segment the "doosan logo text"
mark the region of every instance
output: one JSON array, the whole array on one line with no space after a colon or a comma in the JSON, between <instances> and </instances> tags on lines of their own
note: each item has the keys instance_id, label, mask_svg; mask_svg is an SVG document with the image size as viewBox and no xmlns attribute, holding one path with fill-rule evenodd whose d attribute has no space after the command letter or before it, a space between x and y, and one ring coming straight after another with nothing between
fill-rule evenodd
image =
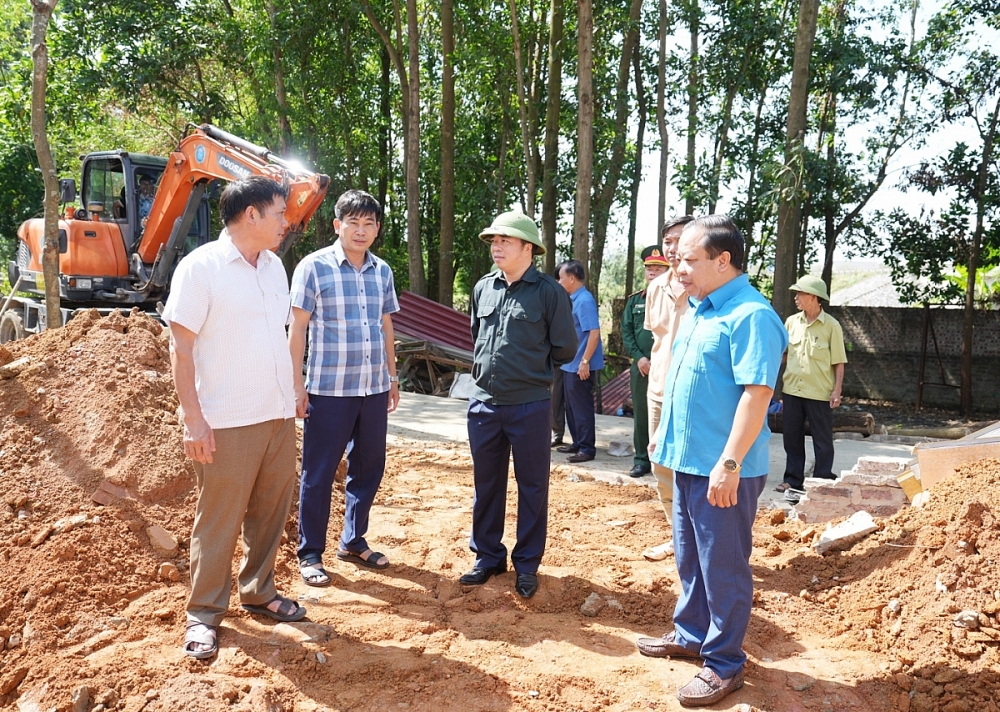
<instances>
[{"instance_id":1,"label":"doosan logo text","mask_svg":"<svg viewBox=\"0 0 1000 712\"><path fill-rule=\"evenodd\" d=\"M249 177L252 173L252 171L239 163L225 156L221 155L218 158L218 162L221 167L228 172L242 179Z\"/></svg>"}]
</instances>

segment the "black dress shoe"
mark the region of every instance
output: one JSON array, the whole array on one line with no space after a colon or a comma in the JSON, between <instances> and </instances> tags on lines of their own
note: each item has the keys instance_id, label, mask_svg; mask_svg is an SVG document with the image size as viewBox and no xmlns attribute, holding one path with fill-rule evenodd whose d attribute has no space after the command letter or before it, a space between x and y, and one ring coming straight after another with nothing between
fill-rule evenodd
<instances>
[{"instance_id":1,"label":"black dress shoe","mask_svg":"<svg viewBox=\"0 0 1000 712\"><path fill-rule=\"evenodd\" d=\"M641 477L651 472L651 468L647 466L636 465L629 471L628 475L634 478Z\"/></svg>"},{"instance_id":2,"label":"black dress shoe","mask_svg":"<svg viewBox=\"0 0 1000 712\"><path fill-rule=\"evenodd\" d=\"M563 445L564 442L561 436L553 437L551 441L551 448L555 448Z\"/></svg>"},{"instance_id":3,"label":"black dress shoe","mask_svg":"<svg viewBox=\"0 0 1000 712\"><path fill-rule=\"evenodd\" d=\"M580 448L576 445L571 444L569 445L563 445L556 448L557 452L564 453L569 453L573 454L578 453Z\"/></svg>"},{"instance_id":4,"label":"black dress shoe","mask_svg":"<svg viewBox=\"0 0 1000 712\"><path fill-rule=\"evenodd\" d=\"M460 577L459 582L463 585L481 585L487 582L493 576L505 573L507 569L504 561L493 567L489 568L476 567Z\"/></svg>"},{"instance_id":5,"label":"black dress shoe","mask_svg":"<svg viewBox=\"0 0 1000 712\"><path fill-rule=\"evenodd\" d=\"M517 594L523 598L528 599L532 597L537 592L538 586L538 579L536 574L532 573L526 573L522 574L518 574L515 587Z\"/></svg>"},{"instance_id":6,"label":"black dress shoe","mask_svg":"<svg viewBox=\"0 0 1000 712\"><path fill-rule=\"evenodd\" d=\"M580 463L590 461L595 459L595 455L587 454L580 452L576 453L567 458L567 461L571 463Z\"/></svg>"}]
</instances>

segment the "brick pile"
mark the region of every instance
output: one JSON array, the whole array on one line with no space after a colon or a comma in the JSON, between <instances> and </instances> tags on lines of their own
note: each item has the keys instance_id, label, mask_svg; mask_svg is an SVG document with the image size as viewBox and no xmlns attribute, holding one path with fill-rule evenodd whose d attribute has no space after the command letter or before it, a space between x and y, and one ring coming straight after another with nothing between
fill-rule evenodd
<instances>
[{"instance_id":1,"label":"brick pile","mask_svg":"<svg viewBox=\"0 0 1000 712\"><path fill-rule=\"evenodd\" d=\"M837 480L806 478L804 487L806 494L794 508L798 518L808 522L823 522L849 516L859 511L866 511L875 516L884 517L893 515L909 502L896 477L906 469L908 459L877 456L860 457L852 470L843 471Z\"/></svg>"}]
</instances>

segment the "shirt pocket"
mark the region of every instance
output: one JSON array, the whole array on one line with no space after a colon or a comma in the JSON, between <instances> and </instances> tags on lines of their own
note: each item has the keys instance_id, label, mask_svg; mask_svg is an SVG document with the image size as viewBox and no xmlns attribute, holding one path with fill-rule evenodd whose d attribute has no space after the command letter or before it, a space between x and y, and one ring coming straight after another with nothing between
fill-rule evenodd
<instances>
[{"instance_id":1,"label":"shirt pocket","mask_svg":"<svg viewBox=\"0 0 1000 712\"><path fill-rule=\"evenodd\" d=\"M692 371L700 373L719 374L732 370L731 356L728 346L728 339L724 345L723 335L719 331L715 330L706 334L693 334L691 338L696 340L691 347L694 352L694 358L690 359L689 366Z\"/></svg>"},{"instance_id":2,"label":"shirt pocket","mask_svg":"<svg viewBox=\"0 0 1000 712\"><path fill-rule=\"evenodd\" d=\"M477 306L476 317L478 322L478 330L477 341L487 340L491 338L498 318L497 305L492 303L482 303Z\"/></svg>"},{"instance_id":3,"label":"shirt pocket","mask_svg":"<svg viewBox=\"0 0 1000 712\"><path fill-rule=\"evenodd\" d=\"M528 343L538 342L541 338L539 327L541 320L541 310L529 309L519 306L514 306L511 310L507 328L507 337L511 342Z\"/></svg>"}]
</instances>

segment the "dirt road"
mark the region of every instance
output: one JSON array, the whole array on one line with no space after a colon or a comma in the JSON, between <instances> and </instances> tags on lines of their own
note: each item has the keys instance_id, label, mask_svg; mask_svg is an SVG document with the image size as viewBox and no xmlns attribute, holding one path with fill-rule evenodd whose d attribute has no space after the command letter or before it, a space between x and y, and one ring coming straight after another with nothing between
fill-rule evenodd
<instances>
[{"instance_id":1,"label":"dirt road","mask_svg":"<svg viewBox=\"0 0 1000 712\"><path fill-rule=\"evenodd\" d=\"M698 671L690 663L644 658L633 648L636 636L667 631L678 588L673 562L647 563L638 552L668 534L652 489L552 477L548 545L536 597L525 602L513 593L513 573L494 578L483 587L463 591L456 579L470 566L471 466L462 445L398 436L390 450L386 477L372 513L371 542L394 562L386 572L362 570L327 557L334 585L322 590L302 585L294 563L294 512L278 560L278 584L310 609L306 624L280 625L247 615L234 604L220 632L221 653L211 662L190 661L180 650L187 585L186 548L194 501L189 465L183 461L163 336L140 315L116 320L93 319L0 352L0 363L29 355L32 364L16 377L0 381L0 638L0 710L164 711L451 710L676 710L675 690ZM1000 574L1000 462L985 461L939 486L925 511L905 510L848 552L818 556L809 545L818 532L767 509L758 518L752 559L758 594L745 647L750 657L746 686L714 710L996 711L1000 671ZM177 551L154 550L149 529L157 524L178 541ZM976 611L974 627L956 628L953 619L967 609ZM513 487L508 499L508 543L515 527ZM602 604L594 617L580 607L594 593ZM107 505L90 498L109 479ZM342 488L335 493L334 512L343 506Z\"/></svg>"}]
</instances>

